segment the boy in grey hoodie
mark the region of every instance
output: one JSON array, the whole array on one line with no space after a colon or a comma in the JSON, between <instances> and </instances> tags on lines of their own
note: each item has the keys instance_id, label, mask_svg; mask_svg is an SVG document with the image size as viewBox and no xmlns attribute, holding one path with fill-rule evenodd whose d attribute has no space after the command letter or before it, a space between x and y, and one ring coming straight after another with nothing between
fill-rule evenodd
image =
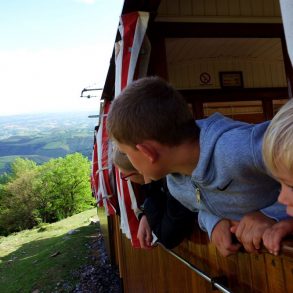
<instances>
[{"instance_id":1,"label":"boy in grey hoodie","mask_svg":"<svg viewBox=\"0 0 293 293\"><path fill-rule=\"evenodd\" d=\"M171 195L192 211L199 211L198 221L202 229L208 232L211 240L224 256L237 252L242 244L246 250L253 253L259 249L263 233L276 222L287 217L284 206L276 202L280 185L268 175L262 161L261 149L263 135L269 122L254 125L235 121L219 114L215 114L208 118L195 122L186 102L176 90L160 78L154 77L147 77L134 82L125 89L113 103L107 119L107 127L109 135L115 142L120 150L127 155L135 168L140 172L153 180L157 180L167 175L167 184ZM232 242L232 231L236 236L241 244Z\"/></svg>"}]
</instances>

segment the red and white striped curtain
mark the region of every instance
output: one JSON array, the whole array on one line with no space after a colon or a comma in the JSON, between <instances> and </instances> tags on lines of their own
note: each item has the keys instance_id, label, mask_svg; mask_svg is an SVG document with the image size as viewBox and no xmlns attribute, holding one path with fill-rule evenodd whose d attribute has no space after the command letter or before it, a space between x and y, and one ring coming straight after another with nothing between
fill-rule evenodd
<instances>
[{"instance_id":1,"label":"red and white striped curtain","mask_svg":"<svg viewBox=\"0 0 293 293\"><path fill-rule=\"evenodd\" d=\"M112 163L112 150L111 143L108 138L106 130L106 119L110 106L110 102L106 100L104 105L100 112L100 122L98 130L95 131L95 135L93 151L92 160L92 168L91 181L92 191L97 201L98 206L103 206L105 209L107 215L111 215L117 213L118 203L114 183L114 167Z\"/></svg>"},{"instance_id":2,"label":"red and white striped curtain","mask_svg":"<svg viewBox=\"0 0 293 293\"><path fill-rule=\"evenodd\" d=\"M107 216L117 212L119 207L121 223L120 223L122 232L131 240L133 247L140 247L137 237L138 227L139 223L136 216L138 209L137 201L139 194L130 181L124 181L120 179L120 171L114 168L112 161L112 146L106 131L106 122L107 116L110 106L110 101L107 100L100 112L100 124L98 129L95 133L95 141L93 150L91 182L92 190L97 200L98 206L104 206ZM115 78L115 99L124 87L135 79L145 76L147 72L147 67L149 62L150 50L150 44L145 34L147 27L149 17L149 13L143 12L134 12L121 16L119 30L121 36L121 40L115 44L116 67ZM114 175L116 178L116 187L115 185Z\"/></svg>"},{"instance_id":3,"label":"red and white striped curtain","mask_svg":"<svg viewBox=\"0 0 293 293\"><path fill-rule=\"evenodd\" d=\"M134 12L121 16L119 30L121 36L121 40L115 44L116 54L115 94L115 98L118 96L122 89L135 79L145 76L147 73L147 67L149 62L150 50L150 44L145 34L147 27L149 17L149 13L145 12ZM120 179L119 170L116 170L116 178L118 198L120 210L121 226L122 232L130 239L134 247L140 247L137 237L138 226L139 224L136 215L138 209L137 200L138 195L130 181L124 181Z\"/></svg>"}]
</instances>

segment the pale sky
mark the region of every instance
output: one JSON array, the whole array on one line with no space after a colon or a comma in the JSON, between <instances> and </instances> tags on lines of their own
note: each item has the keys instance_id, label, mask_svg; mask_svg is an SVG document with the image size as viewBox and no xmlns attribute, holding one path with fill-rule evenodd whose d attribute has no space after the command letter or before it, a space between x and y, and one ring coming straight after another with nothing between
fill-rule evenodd
<instances>
[{"instance_id":1,"label":"pale sky","mask_svg":"<svg viewBox=\"0 0 293 293\"><path fill-rule=\"evenodd\" d=\"M85 87L103 87L107 72L122 8L123 0L0 0L0 115L49 112L84 110L98 113L99 103L99 97L89 99L80 97L81 90Z\"/></svg>"}]
</instances>

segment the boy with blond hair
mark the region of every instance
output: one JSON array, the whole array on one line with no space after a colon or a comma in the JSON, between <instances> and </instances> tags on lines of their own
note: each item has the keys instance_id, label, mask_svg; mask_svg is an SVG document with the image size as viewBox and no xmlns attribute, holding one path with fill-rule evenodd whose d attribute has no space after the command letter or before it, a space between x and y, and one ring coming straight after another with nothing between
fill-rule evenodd
<instances>
[{"instance_id":1,"label":"boy with blond hair","mask_svg":"<svg viewBox=\"0 0 293 293\"><path fill-rule=\"evenodd\" d=\"M276 115L275 115L265 133L263 144L263 158L266 166L276 180L280 182L281 186L281 190L278 199L282 203L287 206L287 213L293 217L293 100L291 99L284 105L283 105ZM293 232L293 219L288 219L279 222L266 230L263 237L264 244L271 253L277 255L280 249L280 243L283 237Z\"/></svg>"},{"instance_id":2,"label":"boy with blond hair","mask_svg":"<svg viewBox=\"0 0 293 293\"><path fill-rule=\"evenodd\" d=\"M118 98L114 100L107 118L107 127L109 136L114 140L120 150L127 155L135 168L146 177L157 180L167 175L167 184L171 195L192 211L198 211L198 221L201 228L208 232L210 238L222 255L226 256L237 252L241 245L232 241L232 231L247 251L254 252L259 249L264 231L277 221L285 218L286 214L284 206L276 202L278 195L279 184L267 174L262 159L261 150L263 135L269 122L254 125L232 120L217 113L205 119L194 121L187 104L181 95L170 85L158 77L147 77L134 82L122 91Z\"/></svg>"}]
</instances>

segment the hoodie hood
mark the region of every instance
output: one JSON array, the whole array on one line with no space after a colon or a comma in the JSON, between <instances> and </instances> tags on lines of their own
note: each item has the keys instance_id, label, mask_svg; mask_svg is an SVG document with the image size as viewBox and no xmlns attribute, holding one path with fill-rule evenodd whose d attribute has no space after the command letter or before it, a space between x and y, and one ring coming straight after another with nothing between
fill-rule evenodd
<instances>
[{"instance_id":1,"label":"hoodie hood","mask_svg":"<svg viewBox=\"0 0 293 293\"><path fill-rule=\"evenodd\" d=\"M213 175L209 172L211 161L213 158L215 147L218 141L222 136L224 134L234 129L239 129L239 127L248 128L252 126L252 125L244 122L236 121L224 116L220 113L216 113L205 119L197 120L196 122L200 129L200 155L198 163L191 176L199 182L203 182L209 179L206 174Z\"/></svg>"}]
</instances>

